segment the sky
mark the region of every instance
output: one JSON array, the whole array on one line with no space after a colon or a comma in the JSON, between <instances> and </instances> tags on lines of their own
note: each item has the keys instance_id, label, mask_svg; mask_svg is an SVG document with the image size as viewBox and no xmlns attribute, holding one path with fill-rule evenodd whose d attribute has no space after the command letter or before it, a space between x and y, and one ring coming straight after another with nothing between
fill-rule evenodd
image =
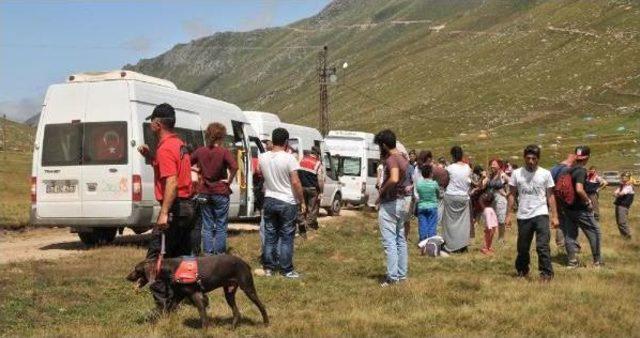
<instances>
[{"instance_id":1,"label":"sky","mask_svg":"<svg viewBox=\"0 0 640 338\"><path fill-rule=\"evenodd\" d=\"M87 71L99 71L119 69L127 63L135 64L139 59L154 57L168 50L177 43L182 43L223 31L245 31L267 27L281 26L314 15L330 2L329 0L128 0L94 1L87 0L0 0L0 113L13 120L22 121L38 113L47 88L50 84L64 82L69 74Z\"/></svg>"}]
</instances>

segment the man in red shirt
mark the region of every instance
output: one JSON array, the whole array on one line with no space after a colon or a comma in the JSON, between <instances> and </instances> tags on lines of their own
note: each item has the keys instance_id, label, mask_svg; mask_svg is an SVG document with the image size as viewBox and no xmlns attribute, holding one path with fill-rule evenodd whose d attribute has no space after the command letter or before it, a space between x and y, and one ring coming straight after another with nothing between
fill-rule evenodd
<instances>
[{"instance_id":1,"label":"man in red shirt","mask_svg":"<svg viewBox=\"0 0 640 338\"><path fill-rule=\"evenodd\" d=\"M171 105L164 103L155 107L152 114L145 119L151 121L151 129L158 139L158 144L154 158L151 154L147 145L141 145L138 149L141 154L151 160L154 171L154 187L155 197L161 205L160 211L149 244L147 259L155 259L159 256L162 243L162 233L165 233L165 256L169 258L191 254L191 231L193 227L193 207L191 199L192 191L190 156L184 143L173 130L176 122L174 109ZM156 311L163 312L171 309L172 291L162 278L149 285L157 305Z\"/></svg>"}]
</instances>

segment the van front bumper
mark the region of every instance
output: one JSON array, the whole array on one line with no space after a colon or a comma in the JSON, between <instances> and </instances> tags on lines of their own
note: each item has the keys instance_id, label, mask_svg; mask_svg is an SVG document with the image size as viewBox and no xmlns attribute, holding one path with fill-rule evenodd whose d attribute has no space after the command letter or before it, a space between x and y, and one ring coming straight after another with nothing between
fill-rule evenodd
<instances>
[{"instance_id":1,"label":"van front bumper","mask_svg":"<svg viewBox=\"0 0 640 338\"><path fill-rule=\"evenodd\" d=\"M154 209L154 205L142 205L134 202L131 215L129 217L121 218L102 218L82 217L66 218L38 217L36 207L32 205L30 212L30 225L41 226L62 226L85 227L121 227L125 226L138 227L147 227L151 225Z\"/></svg>"}]
</instances>

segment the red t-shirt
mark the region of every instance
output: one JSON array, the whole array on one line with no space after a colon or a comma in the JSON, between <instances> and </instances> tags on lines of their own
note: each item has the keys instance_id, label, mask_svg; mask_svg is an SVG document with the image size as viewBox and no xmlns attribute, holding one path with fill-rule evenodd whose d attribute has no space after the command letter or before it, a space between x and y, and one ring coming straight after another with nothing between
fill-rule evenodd
<instances>
[{"instance_id":1,"label":"red t-shirt","mask_svg":"<svg viewBox=\"0 0 640 338\"><path fill-rule=\"evenodd\" d=\"M172 176L177 176L177 198L188 198L192 196L192 186L190 157L186 150L182 150L184 143L176 134L169 134L160 139L157 149L155 158L153 162L154 174L154 186L155 196L158 201L162 201L166 185L166 178Z\"/></svg>"},{"instance_id":2,"label":"red t-shirt","mask_svg":"<svg viewBox=\"0 0 640 338\"><path fill-rule=\"evenodd\" d=\"M229 150L225 147L218 146L214 147L199 147L192 155L191 160L191 164L197 164L201 171L202 183L198 187L198 193L207 194L230 195L231 191L228 184L220 180L228 179L228 172L234 172L238 170L238 164Z\"/></svg>"}]
</instances>

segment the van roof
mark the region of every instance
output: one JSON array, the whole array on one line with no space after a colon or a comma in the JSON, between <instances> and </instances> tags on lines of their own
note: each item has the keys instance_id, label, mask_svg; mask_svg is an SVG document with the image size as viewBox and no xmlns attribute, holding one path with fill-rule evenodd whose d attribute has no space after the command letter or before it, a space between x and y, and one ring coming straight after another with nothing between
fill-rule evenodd
<instances>
[{"instance_id":1,"label":"van roof","mask_svg":"<svg viewBox=\"0 0 640 338\"><path fill-rule=\"evenodd\" d=\"M122 80L131 80L143 82L174 89L178 89L173 82L167 80L154 77L131 71L119 70L113 70L115 71L93 72L87 72L70 75L67 79L66 83L89 82L109 81Z\"/></svg>"},{"instance_id":2,"label":"van roof","mask_svg":"<svg viewBox=\"0 0 640 338\"><path fill-rule=\"evenodd\" d=\"M300 138L304 136L314 138L318 140L322 140L322 136L320 132L316 129L311 127L286 123L281 123L281 127L286 128L291 136L300 137Z\"/></svg>"},{"instance_id":3,"label":"van roof","mask_svg":"<svg viewBox=\"0 0 640 338\"><path fill-rule=\"evenodd\" d=\"M336 130L330 130L327 136L327 137L344 138L342 137L351 138L359 138L367 140L373 141L374 137L374 134L365 132L354 131Z\"/></svg>"},{"instance_id":4,"label":"van roof","mask_svg":"<svg viewBox=\"0 0 640 338\"><path fill-rule=\"evenodd\" d=\"M266 112L256 111L244 111L244 113L248 120L259 122L270 122L277 123L281 122L280 118L275 114Z\"/></svg>"}]
</instances>

